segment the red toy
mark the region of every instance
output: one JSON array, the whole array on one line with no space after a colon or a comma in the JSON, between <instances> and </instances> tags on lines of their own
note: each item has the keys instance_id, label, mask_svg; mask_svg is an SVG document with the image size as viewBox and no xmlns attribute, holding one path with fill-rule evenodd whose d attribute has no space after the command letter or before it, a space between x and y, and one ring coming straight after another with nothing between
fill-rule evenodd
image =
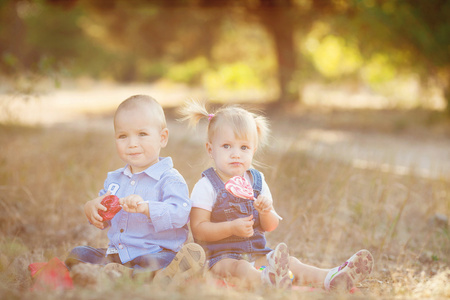
<instances>
[{"instance_id":1,"label":"red toy","mask_svg":"<svg viewBox=\"0 0 450 300\"><path fill-rule=\"evenodd\" d=\"M32 291L60 290L72 289L74 287L69 271L62 261L55 257L48 262L31 263L28 267L31 274L33 280L33 284L31 288Z\"/></svg>"},{"instance_id":2,"label":"red toy","mask_svg":"<svg viewBox=\"0 0 450 300\"><path fill-rule=\"evenodd\" d=\"M119 198L117 196L113 195L109 195L105 197L102 199L101 204L107 208L107 211L99 210L98 211L99 215L103 218L103 221L111 220L115 215L117 213L122 209L119 202Z\"/></svg>"}]
</instances>

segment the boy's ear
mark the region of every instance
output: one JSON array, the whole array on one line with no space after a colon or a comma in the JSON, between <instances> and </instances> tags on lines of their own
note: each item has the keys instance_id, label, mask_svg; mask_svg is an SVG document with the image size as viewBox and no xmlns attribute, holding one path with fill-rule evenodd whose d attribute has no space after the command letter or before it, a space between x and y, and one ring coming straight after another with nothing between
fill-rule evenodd
<instances>
[{"instance_id":1,"label":"boy's ear","mask_svg":"<svg viewBox=\"0 0 450 300\"><path fill-rule=\"evenodd\" d=\"M166 146L168 142L169 132L168 128L165 128L161 130L160 134L161 140L160 139L161 147L162 148L166 147Z\"/></svg>"}]
</instances>

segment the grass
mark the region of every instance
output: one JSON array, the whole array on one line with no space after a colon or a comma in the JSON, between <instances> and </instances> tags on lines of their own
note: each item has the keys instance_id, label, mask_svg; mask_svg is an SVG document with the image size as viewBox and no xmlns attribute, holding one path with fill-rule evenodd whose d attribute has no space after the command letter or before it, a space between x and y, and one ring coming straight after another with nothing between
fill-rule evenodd
<instances>
[{"instance_id":1,"label":"grass","mask_svg":"<svg viewBox=\"0 0 450 300\"><path fill-rule=\"evenodd\" d=\"M95 196L102 186L107 172L122 166L122 162L117 158L110 130L86 130L69 127L34 128L19 126L0 126L0 298L5 299L33 298L38 299L96 299L101 298L120 299L126 298L181 299L260 299L389 298L450 298L450 271L449 266L450 240L448 224L434 222L435 212L450 216L450 182L445 177L432 179L408 174L400 175L379 170L354 168L351 163L325 155L313 155L288 143L267 149L259 158L276 203L277 210L284 218L277 230L266 235L270 245L287 242L291 254L306 263L325 268L337 266L359 249L368 248L375 257L375 270L369 278L359 285L359 293L351 295L331 295L321 292L289 291L243 291L215 286L209 277L192 284L165 289L126 281L111 286L106 284L95 289L79 288L71 291L33 292L29 290L32 284L27 267L32 262L47 261L56 256L63 261L69 250L78 245L105 246L107 234L88 225L83 210L84 203ZM353 118L347 112L326 114L308 112L302 113L269 116L273 125L274 138L295 136L300 128L317 127L350 131L357 127L365 132L375 132L385 115L368 112L360 112L366 116ZM191 189L207 165L202 139L189 138L196 132L187 132L183 126L174 122L174 115L169 111L171 140L162 154L172 156L176 167L185 177ZM418 126L416 117L390 112L388 122L380 125L380 130L397 136L410 135ZM438 130L434 126L429 132L447 135L447 131ZM427 118L423 116L423 127L431 126Z\"/></svg>"}]
</instances>

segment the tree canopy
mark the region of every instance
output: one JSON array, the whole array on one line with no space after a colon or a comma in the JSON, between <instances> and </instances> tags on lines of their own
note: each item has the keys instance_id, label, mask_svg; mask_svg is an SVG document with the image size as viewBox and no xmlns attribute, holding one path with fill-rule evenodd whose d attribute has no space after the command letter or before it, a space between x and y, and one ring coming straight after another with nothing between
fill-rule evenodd
<instances>
[{"instance_id":1,"label":"tree canopy","mask_svg":"<svg viewBox=\"0 0 450 300\"><path fill-rule=\"evenodd\" d=\"M239 88L241 81L245 85L276 86L279 92L277 97L278 101L298 101L302 84L309 78L327 78L333 80L350 77L370 83L389 81L400 74L418 74L423 85L433 84L442 88L448 104L450 97L450 2L443 0L244 0L160 0L100 1L78 0L1 0L0 5L0 64L2 74L11 76L21 72L46 72L58 70L73 76L87 75L96 78L111 78L121 81L151 81L163 77L192 84L228 84Z\"/></svg>"}]
</instances>

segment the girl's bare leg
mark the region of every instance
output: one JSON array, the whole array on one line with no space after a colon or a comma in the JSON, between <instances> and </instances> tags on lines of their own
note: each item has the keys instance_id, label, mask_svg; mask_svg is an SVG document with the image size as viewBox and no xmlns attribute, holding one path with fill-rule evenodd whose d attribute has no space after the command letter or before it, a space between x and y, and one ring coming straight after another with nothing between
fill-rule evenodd
<instances>
[{"instance_id":1,"label":"girl's bare leg","mask_svg":"<svg viewBox=\"0 0 450 300\"><path fill-rule=\"evenodd\" d=\"M323 269L308 265L301 262L296 258L290 255L289 261L289 265L290 269L294 276L294 283L297 285L307 285L324 288L324 281L326 276L330 270L328 269Z\"/></svg>"},{"instance_id":2,"label":"girl's bare leg","mask_svg":"<svg viewBox=\"0 0 450 300\"><path fill-rule=\"evenodd\" d=\"M242 285L246 288L253 288L262 285L261 275L261 271L257 270L254 266L247 261L243 260L239 260L227 258L216 263L210 270L216 275L223 278L230 279L231 282L238 285Z\"/></svg>"}]
</instances>

